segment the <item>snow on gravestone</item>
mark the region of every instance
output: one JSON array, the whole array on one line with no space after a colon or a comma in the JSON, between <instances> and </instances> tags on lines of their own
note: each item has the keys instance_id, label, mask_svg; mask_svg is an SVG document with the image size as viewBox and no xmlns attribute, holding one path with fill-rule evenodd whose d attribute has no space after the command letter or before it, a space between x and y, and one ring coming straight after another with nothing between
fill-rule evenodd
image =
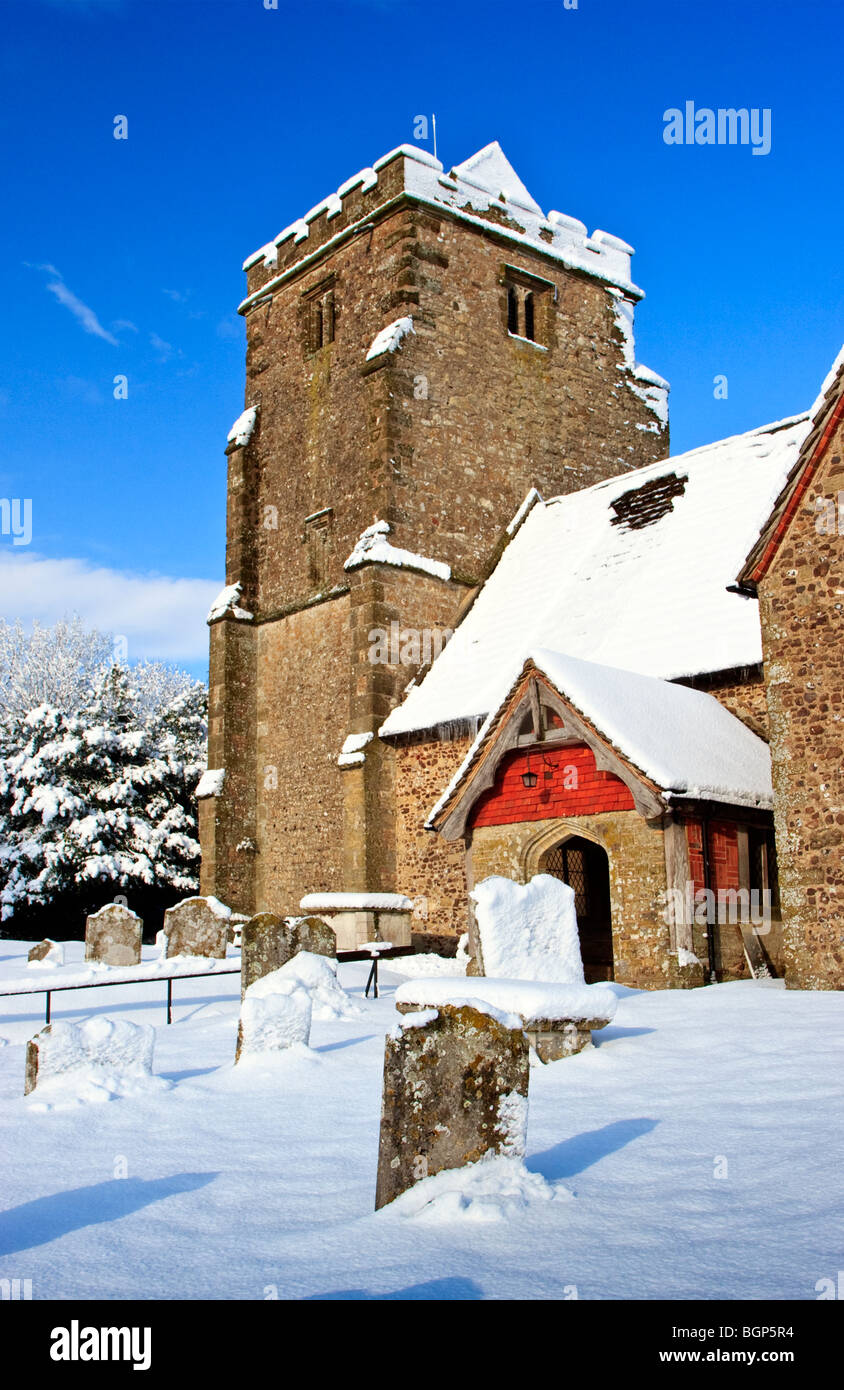
<instances>
[{"instance_id":1,"label":"snow on gravestone","mask_svg":"<svg viewBox=\"0 0 844 1390\"><path fill-rule=\"evenodd\" d=\"M481 973L490 977L583 985L585 980L579 942L574 893L571 887L551 875L539 874L524 885L500 876L491 876L478 883L471 893L480 943Z\"/></svg>"},{"instance_id":2,"label":"snow on gravestone","mask_svg":"<svg viewBox=\"0 0 844 1390\"><path fill-rule=\"evenodd\" d=\"M313 1009L311 996L294 977L284 975L283 970L277 970L265 976L249 986L242 1001L238 1030L235 1063L246 1057L286 1050L296 1044L308 1045Z\"/></svg>"},{"instance_id":3,"label":"snow on gravestone","mask_svg":"<svg viewBox=\"0 0 844 1390\"><path fill-rule=\"evenodd\" d=\"M87 917L85 936L85 959L99 961L112 966L124 967L139 964L141 959L142 930L143 926L142 919L127 907L114 902L103 907L98 912Z\"/></svg>"},{"instance_id":4,"label":"snow on gravestone","mask_svg":"<svg viewBox=\"0 0 844 1390\"><path fill-rule=\"evenodd\" d=\"M241 992L243 998L248 988L258 980L282 967L302 950L328 957L336 957L336 935L332 929L318 918L284 919L268 912L258 914L243 925L241 932Z\"/></svg>"},{"instance_id":5,"label":"snow on gravestone","mask_svg":"<svg viewBox=\"0 0 844 1390\"><path fill-rule=\"evenodd\" d=\"M163 931L166 941L165 957L169 958L182 955L218 958L225 958L228 938L228 924L232 912L215 898L195 896L186 899L165 911Z\"/></svg>"},{"instance_id":6,"label":"snow on gravestone","mask_svg":"<svg viewBox=\"0 0 844 1390\"><path fill-rule=\"evenodd\" d=\"M29 1094L39 1085L63 1077L100 1075L123 1080L151 1076L154 1044L154 1031L151 1027L99 1016L79 1023L59 1021L49 1025L27 1043L25 1079L25 1094Z\"/></svg>"},{"instance_id":7,"label":"snow on gravestone","mask_svg":"<svg viewBox=\"0 0 844 1390\"><path fill-rule=\"evenodd\" d=\"M382 1207L424 1178L476 1162L488 1152L522 1157L525 1146L529 1068L528 1042L519 1018L478 1005L450 1006L403 1016L398 1027L386 1038L381 1125L375 1209Z\"/></svg>"}]
</instances>

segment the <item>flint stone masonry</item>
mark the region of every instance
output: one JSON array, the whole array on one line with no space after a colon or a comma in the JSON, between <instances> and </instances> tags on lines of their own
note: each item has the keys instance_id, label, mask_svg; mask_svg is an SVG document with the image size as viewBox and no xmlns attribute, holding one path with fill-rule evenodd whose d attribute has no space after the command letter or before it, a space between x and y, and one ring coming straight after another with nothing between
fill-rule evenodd
<instances>
[{"instance_id":1,"label":"flint stone masonry","mask_svg":"<svg viewBox=\"0 0 844 1390\"><path fill-rule=\"evenodd\" d=\"M337 945L335 931L319 918L283 919L270 912L257 915L244 924L241 935L241 984L242 998L255 982L280 968L301 951L329 957L336 956Z\"/></svg>"},{"instance_id":2,"label":"flint stone masonry","mask_svg":"<svg viewBox=\"0 0 844 1390\"><path fill-rule=\"evenodd\" d=\"M86 919L85 945L85 959L99 961L112 966L124 967L139 964L141 960L142 931L143 927L142 919L129 909L119 904L109 904Z\"/></svg>"},{"instance_id":3,"label":"flint stone masonry","mask_svg":"<svg viewBox=\"0 0 844 1390\"><path fill-rule=\"evenodd\" d=\"M469 919L464 846L459 842L452 842L425 829L424 820L460 766L473 741L467 734L453 739L426 737L398 746L396 750L396 829L397 877L403 891L420 903L414 922L415 931L447 934L457 938L466 931Z\"/></svg>"},{"instance_id":4,"label":"flint stone masonry","mask_svg":"<svg viewBox=\"0 0 844 1390\"><path fill-rule=\"evenodd\" d=\"M207 897L190 897L165 912L163 932L166 938L166 957L189 955L221 959L225 957L228 937L228 915L224 916L210 906Z\"/></svg>"},{"instance_id":5,"label":"flint stone masonry","mask_svg":"<svg viewBox=\"0 0 844 1390\"><path fill-rule=\"evenodd\" d=\"M445 1006L419 1014L405 1015L399 1027L386 1040L376 1208L384 1206L423 1178L475 1162L488 1152L518 1156L524 1153L529 1075L529 1050L526 1036L516 1020L481 1012L478 1008Z\"/></svg>"},{"instance_id":6,"label":"flint stone masonry","mask_svg":"<svg viewBox=\"0 0 844 1390\"><path fill-rule=\"evenodd\" d=\"M789 988L830 990L844 988L844 675L843 650L844 533L818 526L825 507L837 504L844 488L844 423L839 424L759 587L760 608L770 724L786 982Z\"/></svg>"}]
</instances>

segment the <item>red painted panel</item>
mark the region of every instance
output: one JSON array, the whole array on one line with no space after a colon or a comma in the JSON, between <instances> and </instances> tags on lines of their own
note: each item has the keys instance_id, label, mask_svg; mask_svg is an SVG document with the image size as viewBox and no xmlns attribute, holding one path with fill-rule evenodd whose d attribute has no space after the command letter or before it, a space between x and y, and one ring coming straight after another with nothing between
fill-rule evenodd
<instances>
[{"instance_id":1,"label":"red painted panel","mask_svg":"<svg viewBox=\"0 0 844 1390\"><path fill-rule=\"evenodd\" d=\"M632 793L616 775L597 770L593 752L585 744L554 750L515 750L504 757L498 769L494 786L481 795L474 807L470 823L474 826L491 826L562 817L587 815L599 812L635 809ZM532 788L524 788L521 775L529 770L537 775L537 785Z\"/></svg>"}]
</instances>

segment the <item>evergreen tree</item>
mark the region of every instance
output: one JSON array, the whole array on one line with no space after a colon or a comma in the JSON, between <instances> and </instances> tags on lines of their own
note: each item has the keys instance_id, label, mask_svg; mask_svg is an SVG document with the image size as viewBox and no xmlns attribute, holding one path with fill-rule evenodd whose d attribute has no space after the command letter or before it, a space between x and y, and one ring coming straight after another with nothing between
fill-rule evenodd
<instances>
[{"instance_id":1,"label":"evergreen tree","mask_svg":"<svg viewBox=\"0 0 844 1390\"><path fill-rule=\"evenodd\" d=\"M151 662L138 670L114 664L103 669L92 693L80 709L68 711L43 703L22 717L17 710L0 725L0 909L8 931L11 917L24 922L49 909L52 935L57 933L51 916L64 909L74 918L121 893L140 907L162 906L197 890L199 854L194 790L204 765L206 691L202 684Z\"/></svg>"}]
</instances>

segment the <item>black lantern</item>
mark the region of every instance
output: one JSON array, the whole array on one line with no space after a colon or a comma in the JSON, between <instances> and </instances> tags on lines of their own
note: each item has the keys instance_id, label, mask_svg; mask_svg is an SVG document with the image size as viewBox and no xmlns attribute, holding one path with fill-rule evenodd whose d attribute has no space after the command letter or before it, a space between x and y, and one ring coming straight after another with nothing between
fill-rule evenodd
<instances>
[{"instance_id":1,"label":"black lantern","mask_svg":"<svg viewBox=\"0 0 844 1390\"><path fill-rule=\"evenodd\" d=\"M527 770L520 776L524 787L530 789L535 787L538 779L537 774L531 771L530 766L530 758L528 753L527 758Z\"/></svg>"}]
</instances>

